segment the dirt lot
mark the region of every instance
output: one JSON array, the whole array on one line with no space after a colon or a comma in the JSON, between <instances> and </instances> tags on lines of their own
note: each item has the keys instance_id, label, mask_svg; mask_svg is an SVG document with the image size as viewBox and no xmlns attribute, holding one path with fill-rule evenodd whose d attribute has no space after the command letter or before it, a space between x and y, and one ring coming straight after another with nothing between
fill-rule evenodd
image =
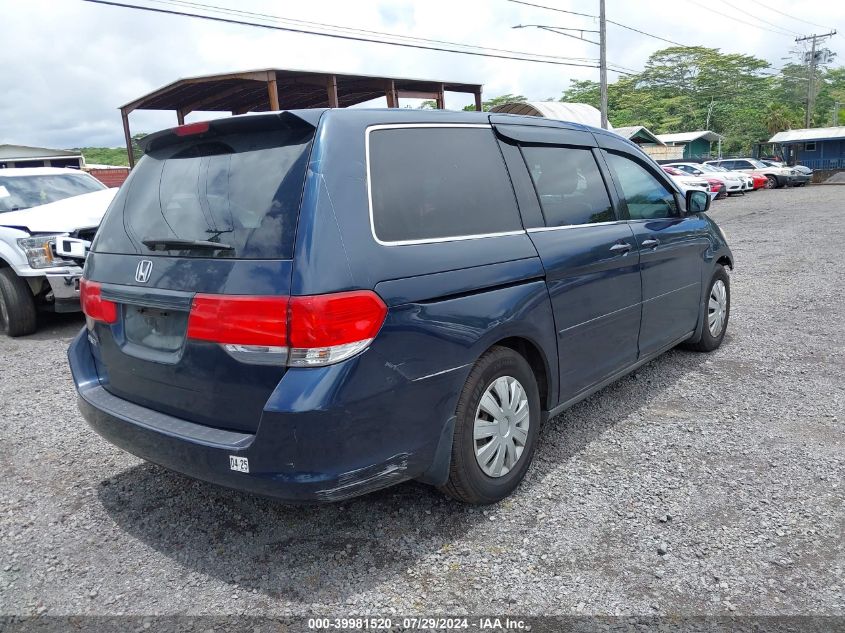
<instances>
[{"instance_id":1,"label":"dirt lot","mask_svg":"<svg viewBox=\"0 0 845 633\"><path fill-rule=\"evenodd\" d=\"M845 293L845 187L814 186L801 189L764 191L716 202L712 215L723 227L736 256L731 320L724 347L710 356L675 350L555 419L547 426L527 481L509 501L484 509L462 506L421 485L408 484L338 505L295 508L196 482L144 463L102 441L81 420L65 359L65 348L82 323L78 317L50 318L37 336L0 342L0 614L351 614L475 613L522 614L845 614Z\"/></svg>"}]
</instances>

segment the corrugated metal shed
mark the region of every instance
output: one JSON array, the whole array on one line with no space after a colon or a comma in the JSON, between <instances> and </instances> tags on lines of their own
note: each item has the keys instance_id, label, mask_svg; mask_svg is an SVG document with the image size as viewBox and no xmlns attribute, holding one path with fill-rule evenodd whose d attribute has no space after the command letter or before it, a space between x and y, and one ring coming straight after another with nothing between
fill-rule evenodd
<instances>
[{"instance_id":1,"label":"corrugated metal shed","mask_svg":"<svg viewBox=\"0 0 845 633\"><path fill-rule=\"evenodd\" d=\"M194 111L227 111L233 114L310 108L347 107L385 96L388 107L399 107L399 98L432 99L440 110L445 107L445 92L473 93L476 110L482 109L481 84L353 74L346 74L270 68L266 69L210 75L180 79L120 107L130 165L134 165L135 159L132 147L128 115L135 110L172 110L176 112L178 125L184 124L185 116Z\"/></svg>"},{"instance_id":2,"label":"corrugated metal shed","mask_svg":"<svg viewBox=\"0 0 845 633\"><path fill-rule=\"evenodd\" d=\"M77 151L8 144L0 144L0 165L7 167L16 167L20 168L44 166L49 167L71 167L80 168L85 164L82 154Z\"/></svg>"},{"instance_id":3,"label":"corrugated metal shed","mask_svg":"<svg viewBox=\"0 0 845 633\"><path fill-rule=\"evenodd\" d=\"M587 104L579 103L568 103L548 101L549 102L518 102L503 104L491 108L490 112L534 116L579 123L596 127L601 127L601 116L599 110ZM608 129L613 130L612 126L608 123Z\"/></svg>"},{"instance_id":4,"label":"corrugated metal shed","mask_svg":"<svg viewBox=\"0 0 845 633\"><path fill-rule=\"evenodd\" d=\"M613 128L613 131L621 136L630 140L656 144L661 146L665 144L645 126L630 126L624 127Z\"/></svg>"},{"instance_id":5,"label":"corrugated metal shed","mask_svg":"<svg viewBox=\"0 0 845 633\"><path fill-rule=\"evenodd\" d=\"M657 139L666 144L685 143L689 143L699 139L711 142L722 140L724 137L718 134L708 130L699 131L657 135Z\"/></svg>"},{"instance_id":6,"label":"corrugated metal shed","mask_svg":"<svg viewBox=\"0 0 845 633\"><path fill-rule=\"evenodd\" d=\"M814 128L789 130L777 133L768 141L771 143L788 143L808 141L821 140L845 138L845 126L839 126L837 127Z\"/></svg>"}]
</instances>

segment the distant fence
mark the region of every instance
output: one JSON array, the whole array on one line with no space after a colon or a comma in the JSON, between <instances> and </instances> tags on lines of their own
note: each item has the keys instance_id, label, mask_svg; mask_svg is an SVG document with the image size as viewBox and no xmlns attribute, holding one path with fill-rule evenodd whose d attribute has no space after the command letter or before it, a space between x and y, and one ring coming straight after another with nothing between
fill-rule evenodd
<instances>
[{"instance_id":1,"label":"distant fence","mask_svg":"<svg viewBox=\"0 0 845 633\"><path fill-rule=\"evenodd\" d=\"M841 158L819 159L802 159L797 162L799 164L815 170L830 170L845 169L845 157Z\"/></svg>"},{"instance_id":2,"label":"distant fence","mask_svg":"<svg viewBox=\"0 0 845 633\"><path fill-rule=\"evenodd\" d=\"M99 180L108 187L120 187L128 177L129 173L129 167L121 168L99 169L93 168L87 170L89 174L90 174Z\"/></svg>"},{"instance_id":3,"label":"distant fence","mask_svg":"<svg viewBox=\"0 0 845 633\"><path fill-rule=\"evenodd\" d=\"M640 146L647 154L657 161L679 160L683 160L683 146L672 146L650 145L645 144Z\"/></svg>"}]
</instances>

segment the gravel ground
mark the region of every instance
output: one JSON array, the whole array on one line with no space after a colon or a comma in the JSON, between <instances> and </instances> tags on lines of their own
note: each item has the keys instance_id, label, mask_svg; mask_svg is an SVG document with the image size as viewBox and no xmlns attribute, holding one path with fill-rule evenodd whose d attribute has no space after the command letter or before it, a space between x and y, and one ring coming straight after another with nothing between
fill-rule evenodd
<instances>
[{"instance_id":1,"label":"gravel ground","mask_svg":"<svg viewBox=\"0 0 845 633\"><path fill-rule=\"evenodd\" d=\"M0 342L0 614L351 614L491 613L504 614L845 614L845 489L845 344L842 246L845 242L845 188L818 186L800 189L765 191L717 202L711 215L723 226L736 256L731 320L724 346L711 356L674 350L553 420L546 428L526 482L509 500L485 509L460 506L421 484L407 484L334 506L292 507L196 482L145 463L107 444L88 428L77 411L64 350L82 322L78 317L51 318L37 336Z\"/></svg>"}]
</instances>

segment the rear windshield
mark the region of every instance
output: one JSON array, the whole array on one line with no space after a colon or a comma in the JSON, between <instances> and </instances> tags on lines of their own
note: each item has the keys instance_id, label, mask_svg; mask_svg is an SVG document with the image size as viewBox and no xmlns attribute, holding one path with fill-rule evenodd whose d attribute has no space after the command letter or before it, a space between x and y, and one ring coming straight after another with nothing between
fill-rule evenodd
<instances>
[{"instance_id":1,"label":"rear windshield","mask_svg":"<svg viewBox=\"0 0 845 633\"><path fill-rule=\"evenodd\" d=\"M288 259L292 257L294 236L306 170L307 157L314 130L308 128L299 130L249 132L166 146L146 154L135 168L110 207L92 247L95 252L259 259ZM220 250L207 248L208 241L220 245ZM190 242L206 243L206 247L189 246Z\"/></svg>"},{"instance_id":2,"label":"rear windshield","mask_svg":"<svg viewBox=\"0 0 845 633\"><path fill-rule=\"evenodd\" d=\"M107 188L101 182L86 174L61 174L18 176L4 176L0 173L0 213L30 208L83 194L101 190Z\"/></svg>"}]
</instances>

